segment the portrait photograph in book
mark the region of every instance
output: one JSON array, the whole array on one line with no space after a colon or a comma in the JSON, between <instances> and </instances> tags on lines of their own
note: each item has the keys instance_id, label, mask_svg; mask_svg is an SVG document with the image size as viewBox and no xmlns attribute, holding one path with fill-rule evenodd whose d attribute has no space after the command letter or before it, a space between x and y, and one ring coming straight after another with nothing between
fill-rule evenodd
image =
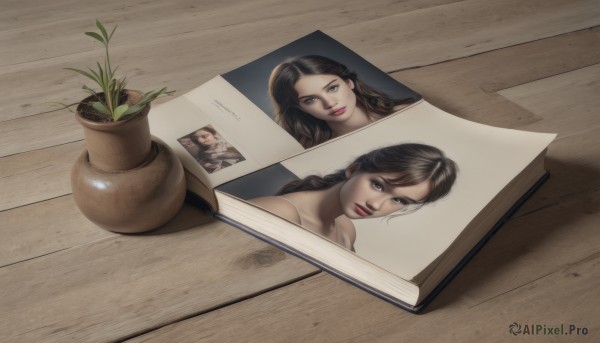
<instances>
[{"instance_id":1,"label":"portrait photograph in book","mask_svg":"<svg viewBox=\"0 0 600 343\"><path fill-rule=\"evenodd\" d=\"M207 125L188 134L178 139L178 141L206 172L210 174L219 171L232 165L245 160L241 153L237 149L232 146L223 138L217 132L211 125Z\"/></svg>"},{"instance_id":2,"label":"portrait photograph in book","mask_svg":"<svg viewBox=\"0 0 600 343\"><path fill-rule=\"evenodd\" d=\"M354 251L356 231L352 220L392 217L411 213L426 205L446 196L450 191L456 179L458 168L455 162L446 156L437 148L426 144L404 143L374 150L360 156L345 168L323 176L311 175L304 178L288 182L275 195L250 199L251 202L276 215L293 222L313 232L317 233L346 248Z\"/></svg>"},{"instance_id":3,"label":"portrait photograph in book","mask_svg":"<svg viewBox=\"0 0 600 343\"><path fill-rule=\"evenodd\" d=\"M332 40L319 31L281 48L249 64L222 75L226 80L260 108L306 149L316 146L330 139L344 135L398 111L421 98L418 94L407 88L342 45Z\"/></svg>"},{"instance_id":4,"label":"portrait photograph in book","mask_svg":"<svg viewBox=\"0 0 600 343\"><path fill-rule=\"evenodd\" d=\"M305 148L310 148L333 138L344 135L400 110L416 101L412 97L400 98L393 98L361 81L357 74L342 64L327 57L316 55L304 55L286 59L274 68L269 77L269 94L274 106L274 120L300 143Z\"/></svg>"}]
</instances>

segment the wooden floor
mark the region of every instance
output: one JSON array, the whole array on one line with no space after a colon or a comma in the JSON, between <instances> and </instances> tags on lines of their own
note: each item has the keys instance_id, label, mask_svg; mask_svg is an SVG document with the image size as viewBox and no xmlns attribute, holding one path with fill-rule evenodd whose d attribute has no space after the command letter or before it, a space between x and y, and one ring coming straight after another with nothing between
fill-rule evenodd
<instances>
[{"instance_id":1,"label":"wooden floor","mask_svg":"<svg viewBox=\"0 0 600 343\"><path fill-rule=\"evenodd\" d=\"M0 342L64 342L105 341L152 342L242 341L323 342L341 341L426 342L600 342L600 39L600 2L596 0L432 0L372 1L356 0L316 1L247 0L213 1L171 0L157 1L5 0L0 11L0 319ZM549 149L547 167L552 177L491 240L422 315L409 314L212 218L187 205L173 222L148 235L118 235L98 229L78 212L71 194L69 179L70 166L84 147L83 133L71 112L57 109L53 102L74 103L83 97L81 77L62 68L91 66L103 57L101 46L82 33L93 30L96 17L109 26L118 23L111 54L120 71L131 75L130 87L145 90L167 86L181 94L220 74L230 70L318 28L351 48L446 111L477 122L504 127L559 133ZM588 335L572 336L533 335L515 338L508 330L511 323L586 328Z\"/></svg>"}]
</instances>

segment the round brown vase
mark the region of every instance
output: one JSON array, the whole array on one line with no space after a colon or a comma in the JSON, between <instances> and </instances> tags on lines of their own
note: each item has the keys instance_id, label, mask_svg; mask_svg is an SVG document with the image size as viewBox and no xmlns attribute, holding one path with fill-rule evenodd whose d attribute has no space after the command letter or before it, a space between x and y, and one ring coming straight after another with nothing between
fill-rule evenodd
<instances>
[{"instance_id":1,"label":"round brown vase","mask_svg":"<svg viewBox=\"0 0 600 343\"><path fill-rule=\"evenodd\" d=\"M185 181L184 172L180 162L170 148L157 139L152 139L149 129L148 119L149 105L140 113L129 119L116 122L100 122L87 119L82 113L89 109L91 97L83 100L77 109L76 117L84 129L86 147L74 164L71 174L71 182L74 198L80 210L86 217L97 225L107 230L122 233L138 233L152 230L166 223L176 215L183 204L185 196ZM134 103L139 99L140 93L129 91L129 102Z\"/></svg>"}]
</instances>

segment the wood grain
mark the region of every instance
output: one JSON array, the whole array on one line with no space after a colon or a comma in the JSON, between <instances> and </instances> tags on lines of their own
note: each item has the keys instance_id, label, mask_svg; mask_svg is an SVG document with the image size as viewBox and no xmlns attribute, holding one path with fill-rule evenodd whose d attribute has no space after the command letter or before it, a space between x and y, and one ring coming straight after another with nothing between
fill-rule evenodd
<instances>
[{"instance_id":1,"label":"wood grain","mask_svg":"<svg viewBox=\"0 0 600 343\"><path fill-rule=\"evenodd\" d=\"M276 23L287 21L294 23L285 34L293 34L293 30L301 30L319 24L329 27L349 25L357 21L373 20L396 14L452 3L460 0L393 1L389 0L378 1L376 6L357 0L351 0L341 3L310 0L299 3L289 0L263 0L249 3L241 2L205 2L201 4L191 1L158 2L149 4L142 0L133 0L125 4L116 0L108 0L101 3L86 3L70 0L58 0L50 4L40 0L33 0L24 4L6 5L0 16L0 43L14 48L0 51L1 66L5 66L50 59L93 50L101 51L101 45L83 35L83 31L95 31L94 21L97 17L109 28L119 24L118 34L112 42L114 47L152 45L167 38L175 40L225 31L237 30L257 25L274 28ZM53 38L57 44L48 45L46 49L36 49L40 44L44 44L49 38ZM138 35L146 33L148 39L140 40ZM99 12L111 13L99 17ZM255 37L261 40L268 37ZM135 15L135 20L130 19Z\"/></svg>"},{"instance_id":2,"label":"wood grain","mask_svg":"<svg viewBox=\"0 0 600 343\"><path fill-rule=\"evenodd\" d=\"M126 342L195 342L203 340L218 341L231 341L241 337L250 342L270 341L275 342L299 341L308 342L370 341L374 340L388 342L408 341L447 342L506 342L516 339L507 330L512 323L549 325L574 324L588 329L591 335L568 338L588 341L600 325L594 317L597 313L595 309L600 303L597 297L589 296L590 284L597 287L600 276L599 268L600 260L598 254L532 282L527 286L510 290L502 296L462 311L453 306L421 316L414 316L378 300L328 275L323 274L244 302L178 323ZM523 337L538 341L546 341L555 337ZM245 318L252 318L251 329Z\"/></svg>"},{"instance_id":3,"label":"wood grain","mask_svg":"<svg viewBox=\"0 0 600 343\"><path fill-rule=\"evenodd\" d=\"M72 196L69 195L16 208L12 210L0 212L0 221L3 225L2 234L3 238L0 242L0 266L8 265L70 248L74 246L87 243L115 235L97 227L86 219L80 212L75 204Z\"/></svg>"},{"instance_id":4,"label":"wood grain","mask_svg":"<svg viewBox=\"0 0 600 343\"><path fill-rule=\"evenodd\" d=\"M71 194L1 212L0 213L0 222L4 224L2 232L4 238L0 243L0 266L12 264L42 256L110 237L118 237L119 235L104 230L98 227L82 215L75 203ZM185 203L183 207L179 212L170 222L154 230L150 234L163 234L185 230L198 226L212 223L211 216L207 213L198 208Z\"/></svg>"},{"instance_id":5,"label":"wood grain","mask_svg":"<svg viewBox=\"0 0 600 343\"><path fill-rule=\"evenodd\" d=\"M374 19L431 6L454 2L458 0L395 1L381 0L378 6L359 0L328 4L318 0L296 1L262 0L258 2L218 2L213 4L178 1L150 4L143 1L137 1L124 5L119 1L114 0L91 6L84 2L61 1L56 6L40 4L40 12L30 10L31 4L19 6L5 14L7 22L13 22L17 27L0 31L0 44L11 47L0 52L0 77L5 81L0 84L0 121L8 120L56 110L60 107L50 103L59 102L70 104L82 99L81 87L85 80L77 74L62 69L66 67L86 68L104 57L101 45L82 33L95 30L94 21L98 17L109 27L120 24L111 44L112 62L119 67L120 72L130 77L129 86L136 89L148 90L166 86L182 94L216 76L255 59L274 49L316 29L326 30L337 27L352 27L357 20ZM52 44L46 44L44 50L37 47L52 38ZM67 13L61 13L61 6L70 8ZM50 12L52 16L44 17L42 10Z\"/></svg>"},{"instance_id":6,"label":"wood grain","mask_svg":"<svg viewBox=\"0 0 600 343\"><path fill-rule=\"evenodd\" d=\"M6 122L0 123L0 157L8 156L17 154L51 147L84 139L83 130L75 118L75 114L67 111L59 111L30 116L16 120L11 120Z\"/></svg>"},{"instance_id":7,"label":"wood grain","mask_svg":"<svg viewBox=\"0 0 600 343\"><path fill-rule=\"evenodd\" d=\"M0 187L4 195L0 199L0 211L62 196L71 193L70 180L70 170L75 160L84 149L84 141L72 143L58 146L0 158Z\"/></svg>"},{"instance_id":8,"label":"wood grain","mask_svg":"<svg viewBox=\"0 0 600 343\"><path fill-rule=\"evenodd\" d=\"M349 30L342 28L330 31L334 36L387 72L429 65L533 41L599 25L600 9L595 0L579 0L566 2L558 0L535 2L512 0L494 0L488 1L468 0L406 13L394 14L378 20L371 20L357 23Z\"/></svg>"},{"instance_id":9,"label":"wood grain","mask_svg":"<svg viewBox=\"0 0 600 343\"><path fill-rule=\"evenodd\" d=\"M0 341L51 342L111 341L150 330L230 303L315 273L315 268L224 224L218 222L206 223L200 226L167 234L141 235L115 235L80 245L39 258L0 268L0 311L4 314L0 324Z\"/></svg>"},{"instance_id":10,"label":"wood grain","mask_svg":"<svg viewBox=\"0 0 600 343\"><path fill-rule=\"evenodd\" d=\"M498 93L520 106L535 114L542 119L538 122L519 127L525 130L548 131L560 129L558 139L583 131L591 130L600 127L598 120L600 103L600 59L597 64L574 70L499 91ZM600 161L600 151L596 156Z\"/></svg>"},{"instance_id":11,"label":"wood grain","mask_svg":"<svg viewBox=\"0 0 600 343\"><path fill-rule=\"evenodd\" d=\"M502 0L484 1L486 6L481 6L482 0L454 1L431 1L420 3L413 1L375 6L363 1L327 5L314 0L308 3L288 2L274 5L269 2L244 5L234 4L219 5L212 16L210 9L181 7L178 12L165 11L164 24L159 32L152 29L153 20L160 8L140 14L139 21L148 20L145 24L122 24L118 38L131 44L117 43L112 50L115 62L123 73L133 76L130 85L143 90L167 86L182 93L196 87L211 78L243 64L316 29L320 29L338 39L387 72L436 63L586 28L600 24L599 10L594 0L579 0L566 3L560 0L546 1L533 4L517 0ZM81 99L81 91L72 85L81 85L84 80L73 73L61 69L65 67L83 67L94 61L102 58L102 51L81 32L93 29L94 14L86 9L73 10L85 13L69 26L73 32L64 36L57 34L55 40L58 49L69 50L71 46L83 45L88 48L64 55L55 52L26 63L7 62L0 72L0 76L8 81L0 85L0 120L12 119L57 109L47 104L53 102L73 103ZM40 34L35 31L23 33L19 40L37 40ZM106 23L120 22L134 6L124 6L124 12ZM59 21L43 28L44 32L54 32ZM266 7L270 16L259 21L252 21L253 17L264 16ZM155 32L152 36L140 37L145 32ZM15 43L15 38L8 37L8 43Z\"/></svg>"},{"instance_id":12,"label":"wood grain","mask_svg":"<svg viewBox=\"0 0 600 343\"><path fill-rule=\"evenodd\" d=\"M600 63L600 28L596 27L591 29L574 32L477 55L470 57L429 66L396 72L392 76L420 93L431 103L462 118L494 126L554 132L562 128L558 126L550 128L525 126L543 120L545 113L528 109L502 95L502 91L510 88L578 70ZM582 83L578 90L585 88L586 98L577 100L584 101L583 107L593 104L597 97L589 96L595 89L595 85ZM578 106L580 104L572 102L570 96L552 96L555 101ZM577 125L578 121L573 119L573 125Z\"/></svg>"}]
</instances>

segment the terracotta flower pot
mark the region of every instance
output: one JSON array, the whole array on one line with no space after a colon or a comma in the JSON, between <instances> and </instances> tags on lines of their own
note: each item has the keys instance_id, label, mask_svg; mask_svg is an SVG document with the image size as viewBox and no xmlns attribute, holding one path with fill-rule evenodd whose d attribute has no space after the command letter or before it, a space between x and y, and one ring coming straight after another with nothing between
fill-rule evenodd
<instances>
[{"instance_id":1,"label":"terracotta flower pot","mask_svg":"<svg viewBox=\"0 0 600 343\"><path fill-rule=\"evenodd\" d=\"M71 174L71 182L74 198L82 213L95 224L109 231L124 233L137 233L152 230L166 223L176 215L183 204L185 196L185 178L181 163L168 146L150 136L148 120L150 104L140 113L128 119L115 122L101 122L89 119L90 107L87 103L94 98L89 96L81 102L77 109L76 117L84 129L86 147L73 166ZM134 103L142 97L139 92L128 91L128 102Z\"/></svg>"}]
</instances>

